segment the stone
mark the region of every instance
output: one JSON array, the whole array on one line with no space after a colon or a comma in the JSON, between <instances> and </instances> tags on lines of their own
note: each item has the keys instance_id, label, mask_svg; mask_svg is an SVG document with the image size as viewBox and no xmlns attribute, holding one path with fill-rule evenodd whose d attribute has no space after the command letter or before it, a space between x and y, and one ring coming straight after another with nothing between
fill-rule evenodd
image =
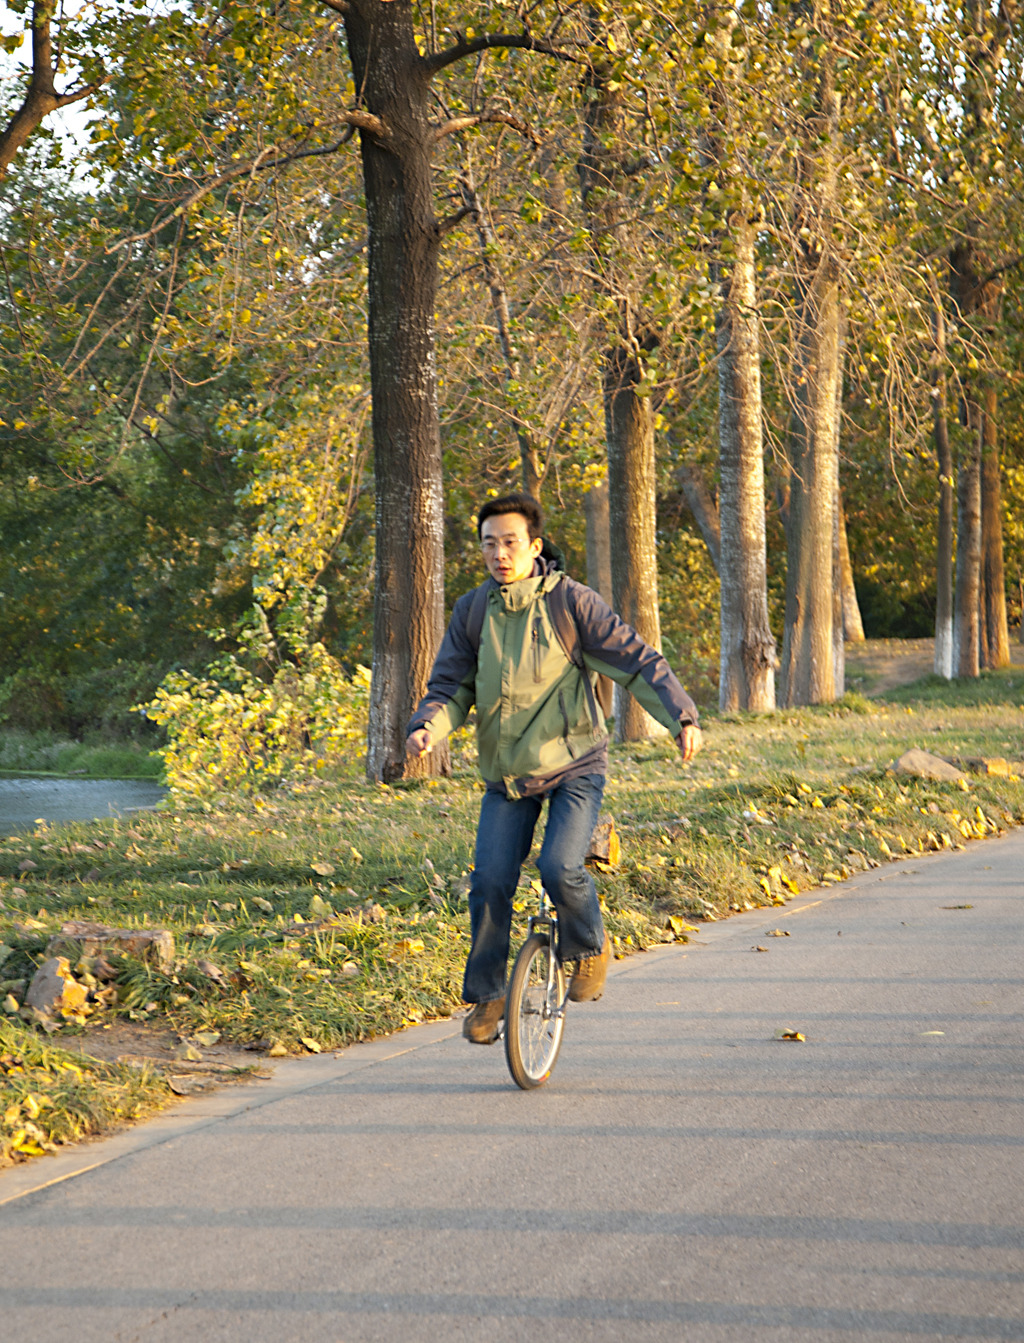
<instances>
[{"instance_id":1,"label":"stone","mask_svg":"<svg viewBox=\"0 0 1024 1343\"><path fill-rule=\"evenodd\" d=\"M60 932L49 942L48 951L51 955L67 952L76 958L97 956L100 952L118 952L149 960L166 972L173 968L175 956L174 938L168 930L158 929L117 928L81 920L70 920L62 925Z\"/></svg>"},{"instance_id":2,"label":"stone","mask_svg":"<svg viewBox=\"0 0 1024 1343\"><path fill-rule=\"evenodd\" d=\"M892 765L895 772L932 780L956 782L964 778L963 773L948 761L918 748L910 748Z\"/></svg>"},{"instance_id":3,"label":"stone","mask_svg":"<svg viewBox=\"0 0 1024 1343\"><path fill-rule=\"evenodd\" d=\"M588 861L599 861L617 867L621 856L621 845L613 817L607 816L600 819L595 827L586 856Z\"/></svg>"},{"instance_id":4,"label":"stone","mask_svg":"<svg viewBox=\"0 0 1024 1343\"><path fill-rule=\"evenodd\" d=\"M81 1011L86 1002L88 990L73 979L67 957L55 956L45 961L36 971L29 986L24 1005L29 1012L37 1012L45 1016L51 1016L55 1014L72 1015Z\"/></svg>"},{"instance_id":5,"label":"stone","mask_svg":"<svg viewBox=\"0 0 1024 1343\"><path fill-rule=\"evenodd\" d=\"M1015 770L1008 761L1002 758L969 758L958 762L973 774L1008 778Z\"/></svg>"}]
</instances>

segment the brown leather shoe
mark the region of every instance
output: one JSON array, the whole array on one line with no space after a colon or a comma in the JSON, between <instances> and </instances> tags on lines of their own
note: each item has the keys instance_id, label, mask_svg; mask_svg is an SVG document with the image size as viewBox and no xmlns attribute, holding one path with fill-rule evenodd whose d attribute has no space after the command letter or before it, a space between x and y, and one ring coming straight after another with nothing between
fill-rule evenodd
<instances>
[{"instance_id":1,"label":"brown leather shoe","mask_svg":"<svg viewBox=\"0 0 1024 1343\"><path fill-rule=\"evenodd\" d=\"M484 1045L493 1044L499 1037L500 1025L505 1013L505 998L475 1004L463 1022L463 1036L471 1042Z\"/></svg>"},{"instance_id":2,"label":"brown leather shoe","mask_svg":"<svg viewBox=\"0 0 1024 1343\"><path fill-rule=\"evenodd\" d=\"M576 1002L595 1001L602 996L604 989L610 957L610 939L605 931L603 945L600 953L580 960L571 981L568 996L571 1001Z\"/></svg>"}]
</instances>

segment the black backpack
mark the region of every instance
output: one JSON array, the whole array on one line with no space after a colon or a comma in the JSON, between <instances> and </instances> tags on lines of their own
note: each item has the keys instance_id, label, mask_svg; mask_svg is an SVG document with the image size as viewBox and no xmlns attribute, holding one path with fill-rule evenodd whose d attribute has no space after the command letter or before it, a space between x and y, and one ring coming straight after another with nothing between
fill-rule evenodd
<instances>
[{"instance_id":1,"label":"black backpack","mask_svg":"<svg viewBox=\"0 0 1024 1343\"><path fill-rule=\"evenodd\" d=\"M565 655L580 673L587 691L590 712L595 725L602 725L611 714L611 682L605 676L599 676L596 697L582 651L577 625L569 610L563 582L544 593L551 623ZM466 624L466 634L474 651L478 653L491 580L487 579L474 590ZM541 558L554 561L557 568L564 570L564 556L545 538Z\"/></svg>"}]
</instances>

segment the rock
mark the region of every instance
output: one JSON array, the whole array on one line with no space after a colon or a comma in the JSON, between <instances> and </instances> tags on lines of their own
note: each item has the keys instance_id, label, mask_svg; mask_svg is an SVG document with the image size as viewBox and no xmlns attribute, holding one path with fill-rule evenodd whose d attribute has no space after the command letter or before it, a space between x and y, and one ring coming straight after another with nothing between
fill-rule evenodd
<instances>
[{"instance_id":1,"label":"rock","mask_svg":"<svg viewBox=\"0 0 1024 1343\"><path fill-rule=\"evenodd\" d=\"M971 773L979 775L1004 777L1008 778L1011 773L1017 772L1009 762L1002 758L969 758L958 762Z\"/></svg>"},{"instance_id":2,"label":"rock","mask_svg":"<svg viewBox=\"0 0 1024 1343\"><path fill-rule=\"evenodd\" d=\"M613 817L607 816L598 821L592 836L586 857L588 861L594 860L617 866L621 856L621 846Z\"/></svg>"},{"instance_id":3,"label":"rock","mask_svg":"<svg viewBox=\"0 0 1024 1343\"><path fill-rule=\"evenodd\" d=\"M87 998L87 989L73 979L67 958L55 955L43 963L37 970L29 986L24 1005L25 1009L47 1016L57 1014L72 1015L82 1010Z\"/></svg>"},{"instance_id":4,"label":"rock","mask_svg":"<svg viewBox=\"0 0 1024 1343\"><path fill-rule=\"evenodd\" d=\"M207 958L203 958L196 962L198 970L205 976L217 984L222 986L227 983L226 977L217 965Z\"/></svg>"},{"instance_id":5,"label":"rock","mask_svg":"<svg viewBox=\"0 0 1024 1343\"><path fill-rule=\"evenodd\" d=\"M948 761L918 748L910 748L892 765L895 772L933 780L955 782L964 778L963 773Z\"/></svg>"},{"instance_id":6,"label":"rock","mask_svg":"<svg viewBox=\"0 0 1024 1343\"><path fill-rule=\"evenodd\" d=\"M72 920L63 924L59 934L51 940L47 951L52 955L67 952L77 960L82 956L91 957L105 951L121 952L152 961L163 971L170 971L174 965L175 951L173 936L168 930L117 928L81 920Z\"/></svg>"},{"instance_id":7,"label":"rock","mask_svg":"<svg viewBox=\"0 0 1024 1343\"><path fill-rule=\"evenodd\" d=\"M206 1077L191 1075L183 1076L167 1076L166 1081L171 1091L176 1095L184 1097L204 1091L212 1085L212 1080Z\"/></svg>"},{"instance_id":8,"label":"rock","mask_svg":"<svg viewBox=\"0 0 1024 1343\"><path fill-rule=\"evenodd\" d=\"M25 859L18 864L18 871L24 873L30 872L37 869L37 865L32 859Z\"/></svg>"}]
</instances>

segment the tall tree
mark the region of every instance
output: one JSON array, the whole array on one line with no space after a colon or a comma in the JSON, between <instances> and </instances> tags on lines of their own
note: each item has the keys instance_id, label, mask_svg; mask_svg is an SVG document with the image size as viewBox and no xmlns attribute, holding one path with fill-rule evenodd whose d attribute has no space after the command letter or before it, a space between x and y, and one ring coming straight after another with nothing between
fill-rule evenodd
<instances>
[{"instance_id":1,"label":"tall tree","mask_svg":"<svg viewBox=\"0 0 1024 1343\"><path fill-rule=\"evenodd\" d=\"M980 349L986 350L996 319L1005 267L993 265L986 236L985 201L991 198L995 160L992 144L997 94L1002 78L1007 45L1017 16L1014 0L1000 0L995 12L981 0L966 0L960 12L963 74L959 92L964 113L959 154L973 191L963 229L950 250L951 296L956 313ZM968 432L968 447L961 460L958 487L958 542L954 624L955 665L958 676L975 676L991 658L1009 661L1004 588L997 595L988 585L1002 582L1002 523L1000 514L997 415L998 401L990 381L977 374L978 360L974 369L962 371L963 401L962 416Z\"/></svg>"},{"instance_id":2,"label":"tall tree","mask_svg":"<svg viewBox=\"0 0 1024 1343\"><path fill-rule=\"evenodd\" d=\"M930 267L927 272L933 313L934 353L931 372L933 435L938 468L938 500L936 546L936 605L933 667L936 674L949 679L953 676L953 650L954 470L948 419L946 320L943 301L934 272Z\"/></svg>"},{"instance_id":3,"label":"tall tree","mask_svg":"<svg viewBox=\"0 0 1024 1343\"><path fill-rule=\"evenodd\" d=\"M834 699L837 690L833 635L835 611L834 563L838 469L837 404L840 357L839 267L833 236L836 210L839 103L835 82L831 19L827 2L807 7L808 23L819 41L812 50L818 52L807 75L813 91L808 95L812 103L804 120L798 164L796 235L797 245L794 371L789 455L791 471L785 625L781 674L781 702L787 705L822 703Z\"/></svg>"},{"instance_id":4,"label":"tall tree","mask_svg":"<svg viewBox=\"0 0 1024 1343\"><path fill-rule=\"evenodd\" d=\"M601 55L590 62L579 174L583 204L590 227L594 270L601 300L613 310L603 357L602 384L607 449L613 597L616 610L652 647L661 648L656 547L656 485L653 407L645 382L645 361L659 341L639 301L637 280L624 262L630 232L623 193L630 177L639 169L635 148L625 136L626 84L617 74L614 57ZM620 741L639 740L665 732L620 686L615 689L616 736ZM591 41L612 53L625 51L629 39L627 26L617 20L604 30L590 10Z\"/></svg>"},{"instance_id":5,"label":"tall tree","mask_svg":"<svg viewBox=\"0 0 1024 1343\"><path fill-rule=\"evenodd\" d=\"M720 660L719 705L722 710L774 710L776 648L768 617L762 408L760 319L757 289L757 228L763 223L764 207L753 199L750 183L755 180L738 148L749 139L739 131L750 110L738 96L744 71L736 52L749 49L745 41L737 48L738 16L732 12L705 43L714 52L718 75L710 92L704 154L718 195L722 194L718 179L731 184L732 202L725 205L722 229L716 230L711 274L722 295L715 316L718 380L719 498Z\"/></svg>"}]
</instances>

